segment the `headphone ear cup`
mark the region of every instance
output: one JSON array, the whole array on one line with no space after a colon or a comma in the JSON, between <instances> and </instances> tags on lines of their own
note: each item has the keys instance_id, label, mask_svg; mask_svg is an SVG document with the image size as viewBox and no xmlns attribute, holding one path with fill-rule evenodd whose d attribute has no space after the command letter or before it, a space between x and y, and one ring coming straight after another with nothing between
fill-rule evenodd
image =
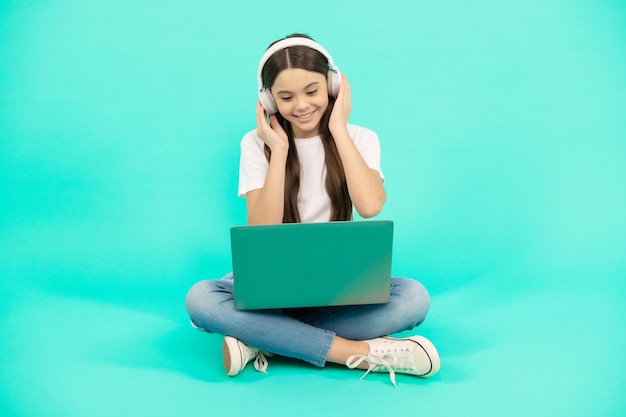
<instances>
[{"instance_id":1,"label":"headphone ear cup","mask_svg":"<svg viewBox=\"0 0 626 417\"><path fill-rule=\"evenodd\" d=\"M342 78L341 73L338 68L335 66L330 68L327 75L328 87L329 95L336 97L338 94Z\"/></svg>"},{"instance_id":2,"label":"headphone ear cup","mask_svg":"<svg viewBox=\"0 0 626 417\"><path fill-rule=\"evenodd\" d=\"M277 106L271 93L268 89L264 89L259 92L259 99L261 104L268 114L274 114L278 112Z\"/></svg>"}]
</instances>

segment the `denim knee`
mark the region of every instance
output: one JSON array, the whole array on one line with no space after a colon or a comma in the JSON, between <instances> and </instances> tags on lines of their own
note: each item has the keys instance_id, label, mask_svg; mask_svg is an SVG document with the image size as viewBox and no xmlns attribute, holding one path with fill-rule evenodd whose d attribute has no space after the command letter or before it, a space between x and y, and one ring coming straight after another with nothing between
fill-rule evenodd
<instances>
[{"instance_id":1,"label":"denim knee","mask_svg":"<svg viewBox=\"0 0 626 417\"><path fill-rule=\"evenodd\" d=\"M205 281L200 281L193 285L188 292L185 299L184 305L187 312L190 318L194 325L198 325L197 320L193 320L198 314L201 307L204 303L203 300L205 299L204 294L207 290L207 285Z\"/></svg>"},{"instance_id":2,"label":"denim knee","mask_svg":"<svg viewBox=\"0 0 626 417\"><path fill-rule=\"evenodd\" d=\"M211 318L217 314L216 308L227 298L232 297L232 289L230 292L227 286L233 287L231 283L218 280L204 280L198 282L191 287L186 296L184 305L192 322L197 326L205 330L209 330Z\"/></svg>"},{"instance_id":3,"label":"denim knee","mask_svg":"<svg viewBox=\"0 0 626 417\"><path fill-rule=\"evenodd\" d=\"M430 306L430 297L428 292L424 286L419 282L410 278L396 278L397 290L398 303L402 311L402 317L407 330L415 327L421 324L425 319Z\"/></svg>"}]
</instances>

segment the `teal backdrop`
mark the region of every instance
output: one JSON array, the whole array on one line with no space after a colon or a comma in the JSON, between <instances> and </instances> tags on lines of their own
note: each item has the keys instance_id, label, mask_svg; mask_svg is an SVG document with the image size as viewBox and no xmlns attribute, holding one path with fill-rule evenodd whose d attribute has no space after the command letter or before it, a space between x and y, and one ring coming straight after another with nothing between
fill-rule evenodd
<instances>
[{"instance_id":1,"label":"teal backdrop","mask_svg":"<svg viewBox=\"0 0 626 417\"><path fill-rule=\"evenodd\" d=\"M3 0L0 4L0 354L0 413L4 416L204 416L219 412L234 415L386 415L392 412L439 416L623 416L626 411L626 303L626 3L614 0L385 1L251 2L247 1ZM330 366L321 370L283 358L270 358L269 377L247 369L235 379L226 377L221 366L221 337L191 330L182 304L188 288L197 280L222 276L231 269L229 227L245 223L245 200L237 198L239 140L254 127L257 61L270 42L293 32L305 32L326 46L353 89L351 122L374 129L380 137L388 201L378 218L395 220L393 273L421 280L432 293L429 319L412 333L424 334L439 347L443 371L428 381L399 375L397 391L381 373L359 380L360 372Z\"/></svg>"}]
</instances>

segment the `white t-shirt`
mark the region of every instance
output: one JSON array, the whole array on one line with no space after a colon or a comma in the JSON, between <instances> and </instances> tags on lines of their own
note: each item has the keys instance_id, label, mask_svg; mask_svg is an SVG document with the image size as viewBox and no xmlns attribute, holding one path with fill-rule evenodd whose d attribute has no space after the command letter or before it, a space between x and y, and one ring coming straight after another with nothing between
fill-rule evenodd
<instances>
[{"instance_id":1,"label":"white t-shirt","mask_svg":"<svg viewBox=\"0 0 626 417\"><path fill-rule=\"evenodd\" d=\"M330 220L331 208L331 202L325 188L326 173L324 148L320 136L311 138L295 140L301 167L301 182L297 202L302 223L319 222L326 222ZM241 151L238 193L239 197L245 197L249 191L263 188L269 165L264 152L264 142L257 136L256 129L247 133L241 141ZM385 180L380 167L380 146L377 134L368 129L354 125L348 124L348 132L361 156L369 167L379 172L381 179Z\"/></svg>"}]
</instances>

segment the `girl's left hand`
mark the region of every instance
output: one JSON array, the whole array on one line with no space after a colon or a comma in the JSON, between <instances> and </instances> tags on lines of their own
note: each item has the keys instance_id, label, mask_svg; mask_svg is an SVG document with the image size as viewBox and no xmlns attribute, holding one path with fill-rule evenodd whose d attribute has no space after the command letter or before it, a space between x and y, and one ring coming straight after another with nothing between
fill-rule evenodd
<instances>
[{"instance_id":1,"label":"girl's left hand","mask_svg":"<svg viewBox=\"0 0 626 417\"><path fill-rule=\"evenodd\" d=\"M351 90L345 74L342 74L342 79L335 103L329 121L329 128L332 132L342 128L345 129L351 112Z\"/></svg>"}]
</instances>

